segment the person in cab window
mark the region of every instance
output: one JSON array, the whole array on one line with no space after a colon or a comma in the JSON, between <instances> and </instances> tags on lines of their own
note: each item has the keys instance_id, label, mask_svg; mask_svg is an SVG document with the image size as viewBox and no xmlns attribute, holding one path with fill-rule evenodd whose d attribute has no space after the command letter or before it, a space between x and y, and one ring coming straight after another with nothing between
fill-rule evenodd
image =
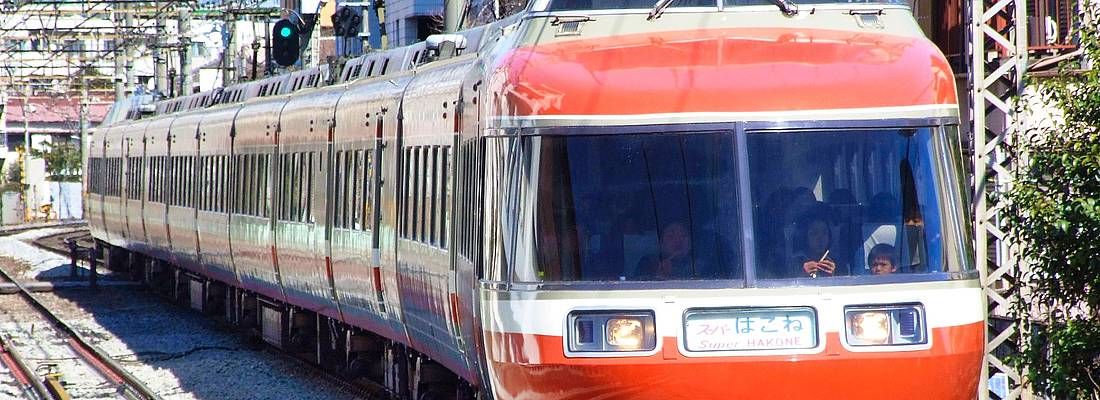
<instances>
[{"instance_id":1,"label":"person in cab window","mask_svg":"<svg viewBox=\"0 0 1100 400\"><path fill-rule=\"evenodd\" d=\"M673 222L665 226L661 231L659 239L659 254L644 257L639 262L636 274L640 279L653 280L686 279L694 276L694 267L690 234L683 223Z\"/></svg>"},{"instance_id":2,"label":"person in cab window","mask_svg":"<svg viewBox=\"0 0 1100 400\"><path fill-rule=\"evenodd\" d=\"M805 276L815 277L824 276L832 276L841 272L837 271L838 265L831 249L832 235L828 219L825 215L820 212L811 211L800 220L798 235L794 242L801 246L795 249L793 257L795 266Z\"/></svg>"},{"instance_id":3,"label":"person in cab window","mask_svg":"<svg viewBox=\"0 0 1100 400\"><path fill-rule=\"evenodd\" d=\"M884 275L891 274L897 271L897 260L895 248L889 244L881 243L874 246L870 251L868 257L868 267L872 274L877 275Z\"/></svg>"}]
</instances>

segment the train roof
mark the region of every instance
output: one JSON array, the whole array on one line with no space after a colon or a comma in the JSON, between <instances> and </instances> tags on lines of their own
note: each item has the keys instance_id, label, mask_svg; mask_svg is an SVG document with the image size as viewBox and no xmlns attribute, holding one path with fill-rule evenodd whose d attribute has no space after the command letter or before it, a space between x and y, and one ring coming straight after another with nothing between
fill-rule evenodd
<instances>
[{"instance_id":1,"label":"train roof","mask_svg":"<svg viewBox=\"0 0 1100 400\"><path fill-rule=\"evenodd\" d=\"M253 98L290 94L301 90L351 82L361 79L375 78L412 70L425 63L438 59L459 55L463 48L469 51L477 51L485 26L456 33L465 41L465 46L460 46L450 54L431 54L426 41L419 42L406 46L368 53L348 60L339 65L324 64L314 67L285 73L253 81L239 83L202 92L158 101L154 105L155 111L152 115L165 115L210 107L223 104L241 103ZM139 119L148 116L143 113L132 112L126 114L124 119Z\"/></svg>"}]
</instances>

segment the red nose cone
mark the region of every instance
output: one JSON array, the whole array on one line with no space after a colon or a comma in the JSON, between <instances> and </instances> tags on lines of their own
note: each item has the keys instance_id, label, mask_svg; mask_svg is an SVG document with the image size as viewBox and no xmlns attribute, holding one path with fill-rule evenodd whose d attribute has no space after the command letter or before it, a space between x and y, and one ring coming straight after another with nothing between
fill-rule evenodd
<instances>
[{"instance_id":1,"label":"red nose cone","mask_svg":"<svg viewBox=\"0 0 1100 400\"><path fill-rule=\"evenodd\" d=\"M742 28L734 29L650 33L559 42L517 49L498 65L498 82L500 114L520 116L547 115L617 115L696 112L754 112L864 108L946 104L957 103L953 75L944 57L932 43L921 38L831 30Z\"/></svg>"}]
</instances>

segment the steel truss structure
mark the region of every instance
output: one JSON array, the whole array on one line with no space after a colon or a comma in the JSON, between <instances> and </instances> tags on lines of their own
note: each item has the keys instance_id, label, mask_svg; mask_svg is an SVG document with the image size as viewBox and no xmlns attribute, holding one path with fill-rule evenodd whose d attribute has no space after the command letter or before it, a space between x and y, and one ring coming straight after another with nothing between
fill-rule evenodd
<instances>
[{"instance_id":1,"label":"steel truss structure","mask_svg":"<svg viewBox=\"0 0 1100 400\"><path fill-rule=\"evenodd\" d=\"M1022 339L1021 323L1012 314L1013 303L1020 295L1019 267L1001 228L1000 213L1003 207L996 194L1006 191L1012 183L1011 160L1006 145L1024 129L1023 114L1016 112L1014 98L1023 93L1028 60L1027 3L1022 0L970 0L966 13L968 52L968 78L974 174L973 181L976 262L988 303L986 360L979 398L988 399L993 394L985 389L988 378L1001 373L1007 380L1007 399L1028 398L1030 394L1021 372L1005 362L1004 356L1013 352Z\"/></svg>"}]
</instances>

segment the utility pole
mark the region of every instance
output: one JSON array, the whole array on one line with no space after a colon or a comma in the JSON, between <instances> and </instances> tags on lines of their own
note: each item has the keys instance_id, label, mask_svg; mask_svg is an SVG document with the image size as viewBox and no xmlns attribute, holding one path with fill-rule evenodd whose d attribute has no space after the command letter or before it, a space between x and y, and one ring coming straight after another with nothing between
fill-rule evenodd
<instances>
[{"instance_id":1,"label":"utility pole","mask_svg":"<svg viewBox=\"0 0 1100 400\"><path fill-rule=\"evenodd\" d=\"M32 93L32 89L29 83L25 87L22 109L24 129L24 137L22 174L24 189L24 222L32 221L33 213L32 209L33 205L32 191L29 179L31 140L29 128L30 102Z\"/></svg>"},{"instance_id":2,"label":"utility pole","mask_svg":"<svg viewBox=\"0 0 1100 400\"><path fill-rule=\"evenodd\" d=\"M165 46L165 32L166 20L164 12L161 9L161 2L157 0L156 5L157 13L153 53L154 61L154 77L155 91L160 93L163 96L167 96L168 92L167 73L166 74L167 60L163 57L162 50Z\"/></svg>"},{"instance_id":3,"label":"utility pole","mask_svg":"<svg viewBox=\"0 0 1100 400\"><path fill-rule=\"evenodd\" d=\"M134 55L136 48L133 44L133 40L125 40L125 59L124 57L126 75L125 92L124 94L128 96L134 93L135 83L133 63ZM124 10L124 20L126 36L130 39L136 37L133 18L134 14L133 10Z\"/></svg>"},{"instance_id":4,"label":"utility pole","mask_svg":"<svg viewBox=\"0 0 1100 400\"><path fill-rule=\"evenodd\" d=\"M179 79L181 83L180 87L179 96L184 96L192 93L191 62L190 48L191 46L191 37L190 26L191 12L186 3L180 5L178 24L179 22L180 48L180 64Z\"/></svg>"},{"instance_id":5,"label":"utility pole","mask_svg":"<svg viewBox=\"0 0 1100 400\"><path fill-rule=\"evenodd\" d=\"M124 50L123 43L125 40L122 35L115 35L113 52L114 66L113 74L115 93L115 101L120 101L125 97L124 88L124 83L123 81L125 77L123 73L124 67L124 58L123 54ZM114 29L117 34L122 32L120 21L122 16L116 11L111 11L111 19L114 24Z\"/></svg>"},{"instance_id":6,"label":"utility pole","mask_svg":"<svg viewBox=\"0 0 1100 400\"><path fill-rule=\"evenodd\" d=\"M224 25L223 30L225 47L223 52L222 63L222 87L228 87L232 82L232 69L233 71L232 60L236 59L234 50L235 16L232 6L232 2L228 2L226 6L226 11L224 14Z\"/></svg>"},{"instance_id":7,"label":"utility pole","mask_svg":"<svg viewBox=\"0 0 1100 400\"><path fill-rule=\"evenodd\" d=\"M444 3L444 33L453 33L457 31L460 25L460 19L463 12L463 8L465 2L453 0L446 0Z\"/></svg>"},{"instance_id":8,"label":"utility pole","mask_svg":"<svg viewBox=\"0 0 1100 400\"><path fill-rule=\"evenodd\" d=\"M88 81L81 71L80 81L81 83L81 88L79 108L79 122L80 148L83 156L84 151L87 141L87 129L88 97Z\"/></svg>"}]
</instances>

